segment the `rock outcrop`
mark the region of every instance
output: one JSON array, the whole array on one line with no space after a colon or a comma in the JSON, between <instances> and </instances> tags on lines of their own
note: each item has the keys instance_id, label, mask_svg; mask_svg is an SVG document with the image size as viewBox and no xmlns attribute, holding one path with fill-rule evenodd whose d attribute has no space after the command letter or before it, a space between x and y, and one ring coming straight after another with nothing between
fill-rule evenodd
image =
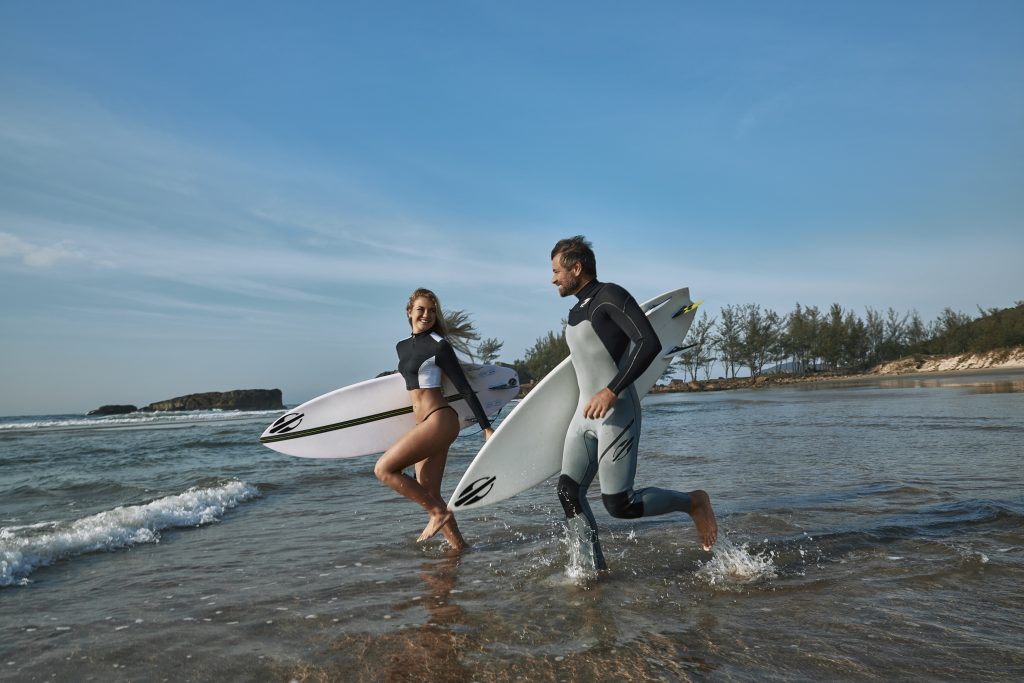
<instances>
[{"instance_id":1,"label":"rock outcrop","mask_svg":"<svg viewBox=\"0 0 1024 683\"><path fill-rule=\"evenodd\" d=\"M87 415L116 415L133 413L139 409L134 405L105 405L88 412Z\"/></svg>"},{"instance_id":2,"label":"rock outcrop","mask_svg":"<svg viewBox=\"0 0 1024 683\"><path fill-rule=\"evenodd\" d=\"M226 410L284 410L281 389L250 389L224 392L211 392L191 394L149 404L143 410L148 412L161 411Z\"/></svg>"}]
</instances>

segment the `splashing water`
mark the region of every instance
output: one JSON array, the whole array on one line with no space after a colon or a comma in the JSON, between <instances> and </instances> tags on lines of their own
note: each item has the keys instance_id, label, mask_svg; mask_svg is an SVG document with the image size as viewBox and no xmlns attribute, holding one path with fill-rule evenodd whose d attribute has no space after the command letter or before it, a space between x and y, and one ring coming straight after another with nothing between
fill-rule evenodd
<instances>
[{"instance_id":1,"label":"splashing water","mask_svg":"<svg viewBox=\"0 0 1024 683\"><path fill-rule=\"evenodd\" d=\"M758 553L750 552L748 543L737 546L725 538L721 537L714 548L712 559L701 565L696 574L699 579L716 588L729 589L741 586L745 586L772 579L778 575L774 562L774 552L768 550Z\"/></svg>"},{"instance_id":2,"label":"splashing water","mask_svg":"<svg viewBox=\"0 0 1024 683\"><path fill-rule=\"evenodd\" d=\"M581 537L590 531L582 517L576 517L565 524L562 542L566 546L568 558L565 569L565 576L573 583L579 585L596 578L598 574L595 565L593 546ZM584 528L576 528L571 522L575 521Z\"/></svg>"}]
</instances>

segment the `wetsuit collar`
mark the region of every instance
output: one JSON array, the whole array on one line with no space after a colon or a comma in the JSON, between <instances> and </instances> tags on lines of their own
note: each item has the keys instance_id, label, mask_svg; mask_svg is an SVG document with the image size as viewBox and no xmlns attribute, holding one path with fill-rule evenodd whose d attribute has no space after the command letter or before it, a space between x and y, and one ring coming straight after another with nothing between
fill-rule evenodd
<instances>
[{"instance_id":1,"label":"wetsuit collar","mask_svg":"<svg viewBox=\"0 0 1024 683\"><path fill-rule=\"evenodd\" d=\"M602 284L595 278L582 288L575 296L581 301L592 297L600 286Z\"/></svg>"}]
</instances>

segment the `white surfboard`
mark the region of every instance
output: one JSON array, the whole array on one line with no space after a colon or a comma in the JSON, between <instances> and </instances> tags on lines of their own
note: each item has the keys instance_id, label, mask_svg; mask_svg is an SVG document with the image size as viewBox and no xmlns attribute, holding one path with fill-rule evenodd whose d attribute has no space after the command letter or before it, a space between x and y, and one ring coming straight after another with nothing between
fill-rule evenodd
<instances>
[{"instance_id":1,"label":"white surfboard","mask_svg":"<svg viewBox=\"0 0 1024 683\"><path fill-rule=\"evenodd\" d=\"M383 452L415 425L410 397L401 374L395 373L342 388L315 398L293 409L273 422L259 438L262 443L272 449L293 456L309 458L346 458ZM463 369L485 412L491 416L519 394L518 375L513 369L494 365L463 365ZM446 377L442 389L449 403L459 414L462 428L477 423L466 401Z\"/></svg>"},{"instance_id":2,"label":"white surfboard","mask_svg":"<svg viewBox=\"0 0 1024 683\"><path fill-rule=\"evenodd\" d=\"M579 399L578 386L571 359L567 358L538 383L502 422L471 463L457 486L448 506L451 510L463 510L491 504L509 498L542 482L560 471L564 440ZM645 372L633 384L640 398L646 395L675 356L686 348L682 343L695 316L696 304L690 300L688 287L668 292L641 304L662 344L662 351Z\"/></svg>"}]
</instances>

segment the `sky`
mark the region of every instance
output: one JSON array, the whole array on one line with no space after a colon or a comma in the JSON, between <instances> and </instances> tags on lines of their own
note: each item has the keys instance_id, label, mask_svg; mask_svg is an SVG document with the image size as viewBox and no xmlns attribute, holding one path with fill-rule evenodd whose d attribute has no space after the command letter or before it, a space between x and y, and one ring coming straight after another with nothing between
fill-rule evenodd
<instances>
[{"instance_id":1,"label":"sky","mask_svg":"<svg viewBox=\"0 0 1024 683\"><path fill-rule=\"evenodd\" d=\"M600 279L620 283L640 301L684 285L712 316L724 305L754 303L784 314L800 305L918 312L927 323L948 307L971 314L1024 300L1024 4L1015 0L860 2L516 2L439 0L430 2L0 1L0 415L76 413L114 402L141 405L193 392L279 387L290 405L396 367L394 344L409 331L403 307L414 287L435 289L445 308L467 310L481 335L504 341L501 360L512 362L561 321L572 302L560 299L550 281L550 248L561 237L584 233L595 245Z\"/></svg>"}]
</instances>

